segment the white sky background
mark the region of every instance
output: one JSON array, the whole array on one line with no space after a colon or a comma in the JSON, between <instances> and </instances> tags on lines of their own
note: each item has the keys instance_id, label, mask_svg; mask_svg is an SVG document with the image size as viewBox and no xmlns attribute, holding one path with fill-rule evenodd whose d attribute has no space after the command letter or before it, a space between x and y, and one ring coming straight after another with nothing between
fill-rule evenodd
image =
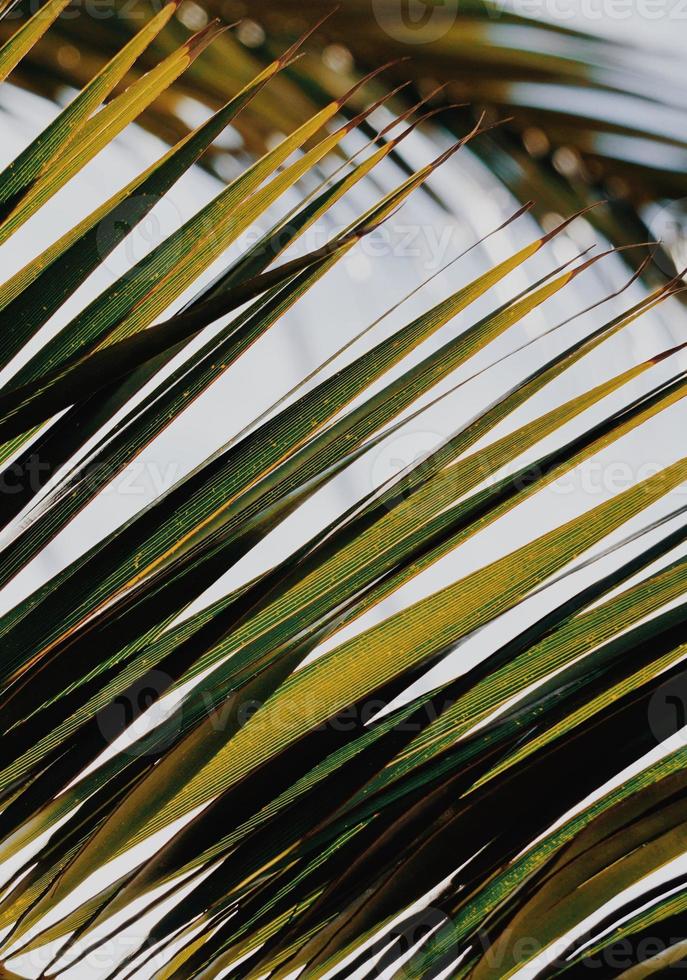
<instances>
[{"instance_id":1,"label":"white sky background","mask_svg":"<svg viewBox=\"0 0 687 980\"><path fill-rule=\"evenodd\" d=\"M100 496L0 596L0 612L22 598L212 453L410 289L504 220L518 206L466 150L434 178L433 186L452 205L455 218L417 194L396 218L393 248L374 253L361 247L311 292L220 381L142 454L135 467ZM457 425L490 403L495 393L550 357L552 353L637 300L643 289L636 284L628 293L476 379L336 479L225 576L190 612L269 566L337 514L353 495L367 492L446 437ZM320 651L532 538L601 502L641 475L641 466L671 463L684 450L675 433L684 431L685 412L678 407L609 450L591 484L580 476L570 492L548 491L518 509L518 520L498 522L353 624ZM0 254L3 277L12 273L161 154L162 143L133 126L19 232ZM58 328L146 250L171 231L221 188L219 182L197 169L182 179L129 243L125 243L51 321L48 331ZM555 398L558 402L677 342L684 336L685 313L672 302L624 333L557 386ZM628 272L612 255L432 393L432 397L622 284ZM524 218L480 246L432 282L345 355L346 361L529 240L539 231L532 219ZM566 235L445 328L403 364L404 368L537 278L591 244L589 226L580 221ZM523 614L532 619L599 570L583 571L476 636L430 675L432 684L466 668L521 625ZM54 114L54 106L6 85L0 94L0 165L10 161ZM570 25L616 37L628 37L656 49L682 46L687 32L668 17L648 23L644 17L591 19L580 7ZM363 186L337 208L328 233L362 212L379 190ZM554 405L550 392L544 392L488 438L492 439ZM419 166L437 153L437 143L418 133L404 145L408 161ZM64 974L72 980L103 976L111 966L91 961ZM378 175L385 191L399 183L404 175L390 163ZM567 436L581 430L607 410L609 401L565 430ZM635 388L644 391L677 369L673 360ZM655 517L687 501L683 492L651 510ZM31 977L41 970L35 957L14 967ZM200 281L209 280L228 263L226 254ZM294 194L271 215L275 217L299 200ZM615 538L643 526L645 514ZM411 229L415 236L412 245L398 245ZM141 922L126 935L133 941L145 925ZM612 404L622 405L631 398L625 390ZM536 451L559 443L559 436ZM543 0L538 15L548 14Z\"/></svg>"}]
</instances>

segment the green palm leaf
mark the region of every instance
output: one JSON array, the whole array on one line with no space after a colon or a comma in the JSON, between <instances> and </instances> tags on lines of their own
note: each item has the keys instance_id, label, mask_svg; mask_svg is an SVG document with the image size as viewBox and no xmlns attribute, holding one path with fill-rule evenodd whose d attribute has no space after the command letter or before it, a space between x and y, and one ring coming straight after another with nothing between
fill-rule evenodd
<instances>
[{"instance_id":1,"label":"green palm leaf","mask_svg":"<svg viewBox=\"0 0 687 980\"><path fill-rule=\"evenodd\" d=\"M2 612L0 811L2 970L40 955L42 976L88 967L89 955L146 921L142 936L107 969L112 977L286 976L509 977L525 966L543 976L576 975L620 940L663 936L684 917L685 888L652 882L685 852L684 749L675 750L665 696L684 680L687 571L685 508L675 496L687 481L687 463L673 437L671 459L595 500L552 506L559 485L651 440L685 408L684 341L667 342L655 324L680 306L682 277L656 276L640 214L593 206L597 192L546 170L543 156L526 164L512 139L525 126L525 144L548 112L547 141L570 139L570 116L585 120L574 143L586 167L594 157L594 111L580 91L666 103L655 65L639 85L624 47L470 7L409 62L398 59L400 40L353 0L336 16L296 27L264 5L268 33L252 52L215 20L184 40L184 8L169 3L135 31L124 21L115 51L108 36L73 97L0 173L0 248L24 247L25 232L134 121L164 134L171 147L36 249L0 287L3 380L0 392L0 581L9 595ZM85 540L78 554L36 579L35 566L81 528L128 467L208 400L220 379L233 398L256 364L287 325L315 302L323 338L360 299L333 291L348 262L394 224L400 208L450 216L478 157L529 203L479 233L421 287L450 284L429 302L414 285L350 340L332 339L293 387L288 378L248 423L223 420L219 449L202 455L169 486ZM231 177L121 275L105 277L108 258L199 164L215 169L228 133L251 135ZM6 38L0 61L6 96L60 36L80 38L86 21L61 21L64 3L49 2ZM604 175L616 173L625 139L682 150L685 139L666 122L629 119L618 109L604 121ZM437 417L450 418L440 437L397 471L372 480L378 456ZM619 256L636 270L624 287L598 297L590 286ZM454 102L470 77L470 100L516 111L506 127ZM589 256L574 240L581 222L625 247ZM175 92L214 107L190 132L181 126ZM673 939L665 952L626 974L651 976L680 955ZM356 50L303 54L343 32ZM414 106L404 82L423 73L445 85L419 86ZM533 233L529 212L563 214ZM564 956L543 966L536 958L564 942ZM651 169L626 160L642 189ZM456 82L447 73L459 56L465 71ZM498 83L492 66L508 66L508 83ZM545 106L552 86L563 106ZM322 504L344 487L338 506Z\"/></svg>"}]
</instances>

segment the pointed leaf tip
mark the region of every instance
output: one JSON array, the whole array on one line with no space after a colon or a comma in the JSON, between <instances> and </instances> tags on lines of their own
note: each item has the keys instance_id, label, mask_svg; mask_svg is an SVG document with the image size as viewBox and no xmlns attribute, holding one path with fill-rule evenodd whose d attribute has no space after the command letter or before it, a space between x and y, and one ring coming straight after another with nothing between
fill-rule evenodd
<instances>
[{"instance_id":1,"label":"pointed leaf tip","mask_svg":"<svg viewBox=\"0 0 687 980\"><path fill-rule=\"evenodd\" d=\"M391 130L425 105L440 91L445 88L447 83L443 83L435 87L428 95L421 99L412 106L408 108L382 130L380 131L379 136L383 137ZM397 92L411 84L413 84L410 79L395 90Z\"/></svg>"},{"instance_id":2,"label":"pointed leaf tip","mask_svg":"<svg viewBox=\"0 0 687 980\"><path fill-rule=\"evenodd\" d=\"M189 57L193 60L197 57L221 34L228 30L230 25L224 24L219 18L215 18L202 29L191 37L186 43L186 47Z\"/></svg>"},{"instance_id":3,"label":"pointed leaf tip","mask_svg":"<svg viewBox=\"0 0 687 980\"><path fill-rule=\"evenodd\" d=\"M596 208L608 202L604 201L597 201L583 208L567 218L551 231L541 238L541 244L543 245L549 242L577 219L584 216Z\"/></svg>"},{"instance_id":4,"label":"pointed leaf tip","mask_svg":"<svg viewBox=\"0 0 687 980\"><path fill-rule=\"evenodd\" d=\"M284 65L290 62L293 57L307 40L328 20L340 9L340 4L337 5L324 15L302 34L277 60Z\"/></svg>"},{"instance_id":5,"label":"pointed leaf tip","mask_svg":"<svg viewBox=\"0 0 687 980\"><path fill-rule=\"evenodd\" d=\"M651 363L655 365L669 358L675 354L687 348L687 342L683 343L668 349L649 359L648 363Z\"/></svg>"},{"instance_id":6,"label":"pointed leaf tip","mask_svg":"<svg viewBox=\"0 0 687 980\"><path fill-rule=\"evenodd\" d=\"M346 93L335 100L335 104L342 106L359 90L366 84L385 71L389 68L409 59L405 56L401 58L392 59L379 67L369 72L365 75L349 89Z\"/></svg>"}]
</instances>

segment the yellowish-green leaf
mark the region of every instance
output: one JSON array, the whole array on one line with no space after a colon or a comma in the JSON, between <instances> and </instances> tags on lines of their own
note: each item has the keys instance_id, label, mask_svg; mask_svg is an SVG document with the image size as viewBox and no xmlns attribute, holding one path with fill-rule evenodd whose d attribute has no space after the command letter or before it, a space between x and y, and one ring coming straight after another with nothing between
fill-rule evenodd
<instances>
[{"instance_id":1,"label":"yellowish-green leaf","mask_svg":"<svg viewBox=\"0 0 687 980\"><path fill-rule=\"evenodd\" d=\"M70 0L48 0L10 39L0 50L0 82L4 81L10 73L28 52L40 39L67 6Z\"/></svg>"},{"instance_id":2,"label":"yellowish-green leaf","mask_svg":"<svg viewBox=\"0 0 687 980\"><path fill-rule=\"evenodd\" d=\"M70 142L43 174L36 181L0 226L0 246L49 199L148 107L154 100L178 78L223 28L214 22L183 45L173 54L132 84L125 92L115 98L87 121L80 131L79 139Z\"/></svg>"},{"instance_id":3,"label":"yellowish-green leaf","mask_svg":"<svg viewBox=\"0 0 687 980\"><path fill-rule=\"evenodd\" d=\"M6 169L0 176L0 203L6 207L7 203L23 191L60 155L83 128L88 118L112 91L140 55L168 22L177 7L177 0L173 0L165 5L112 59L85 87L79 94L57 117Z\"/></svg>"}]
</instances>

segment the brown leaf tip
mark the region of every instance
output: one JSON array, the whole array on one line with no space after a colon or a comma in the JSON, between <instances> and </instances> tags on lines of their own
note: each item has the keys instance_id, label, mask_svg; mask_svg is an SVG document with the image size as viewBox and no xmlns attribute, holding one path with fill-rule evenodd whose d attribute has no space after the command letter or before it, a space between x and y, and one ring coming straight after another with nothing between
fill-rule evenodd
<instances>
[{"instance_id":1,"label":"brown leaf tip","mask_svg":"<svg viewBox=\"0 0 687 980\"><path fill-rule=\"evenodd\" d=\"M203 51L221 34L228 30L230 25L225 24L218 18L214 18L208 25L188 39L186 43L186 47L189 57L193 60Z\"/></svg>"}]
</instances>

